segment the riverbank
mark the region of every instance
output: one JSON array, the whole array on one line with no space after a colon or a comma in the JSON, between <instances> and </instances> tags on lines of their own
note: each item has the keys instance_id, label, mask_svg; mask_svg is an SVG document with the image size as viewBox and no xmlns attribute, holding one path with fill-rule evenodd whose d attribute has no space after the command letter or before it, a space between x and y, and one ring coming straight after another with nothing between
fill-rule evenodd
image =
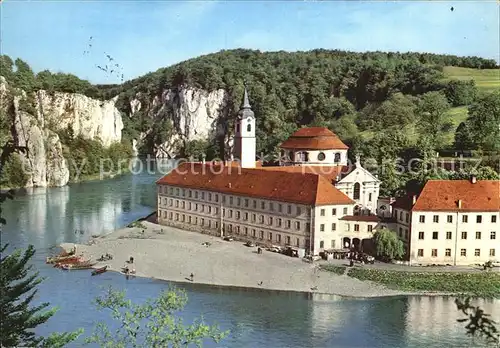
<instances>
[{"instance_id":1,"label":"riverbank","mask_svg":"<svg viewBox=\"0 0 500 348\"><path fill-rule=\"evenodd\" d=\"M305 262L300 259L266 251L258 255L256 248L245 247L241 242L229 242L221 240L220 238L163 226L143 221L140 227L125 228L92 240L90 245L78 245L78 253L83 253L85 257L96 260L102 255L109 253L113 255L113 260L101 263L95 266L108 265L110 270L120 272L130 257L134 258L136 274L138 276L177 282L191 282L190 275L194 275L193 282L199 284L287 291L310 292L356 297L378 297L416 294L405 291L390 289L383 285L321 270L318 265ZM63 248L71 248L74 244L63 244ZM210 246L203 246L203 242L211 242Z\"/></svg>"},{"instance_id":2,"label":"riverbank","mask_svg":"<svg viewBox=\"0 0 500 348\"><path fill-rule=\"evenodd\" d=\"M397 270L388 270L358 267L350 268L345 266L331 265L326 265L321 267L328 271L338 274L345 274L350 277L365 281L372 281L386 286L392 289L407 291L432 291L437 292L462 294L475 297L488 298L500 298L500 273L496 271L466 272L446 272L440 271L425 272Z\"/></svg>"}]
</instances>

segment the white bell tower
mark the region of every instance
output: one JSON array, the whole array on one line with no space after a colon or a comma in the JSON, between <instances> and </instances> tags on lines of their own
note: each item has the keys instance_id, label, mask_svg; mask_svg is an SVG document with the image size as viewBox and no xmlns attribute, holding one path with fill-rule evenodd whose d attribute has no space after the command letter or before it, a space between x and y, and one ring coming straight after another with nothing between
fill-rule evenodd
<instances>
[{"instance_id":1,"label":"white bell tower","mask_svg":"<svg viewBox=\"0 0 500 348\"><path fill-rule=\"evenodd\" d=\"M247 90L245 85L243 100L243 103L237 117L235 124L234 151L234 157L240 161L242 168L255 168L256 160L256 149L255 126L255 117L250 105Z\"/></svg>"}]
</instances>

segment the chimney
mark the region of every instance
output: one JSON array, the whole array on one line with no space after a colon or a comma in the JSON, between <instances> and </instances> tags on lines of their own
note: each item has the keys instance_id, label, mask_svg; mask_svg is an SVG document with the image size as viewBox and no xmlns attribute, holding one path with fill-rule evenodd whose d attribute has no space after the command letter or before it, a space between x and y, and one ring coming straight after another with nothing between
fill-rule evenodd
<instances>
[{"instance_id":1,"label":"chimney","mask_svg":"<svg viewBox=\"0 0 500 348\"><path fill-rule=\"evenodd\" d=\"M457 203L458 208L461 209L462 207L462 200L458 200Z\"/></svg>"},{"instance_id":2,"label":"chimney","mask_svg":"<svg viewBox=\"0 0 500 348\"><path fill-rule=\"evenodd\" d=\"M470 179L471 183L474 184L477 182L477 179L475 175L472 175Z\"/></svg>"},{"instance_id":3,"label":"chimney","mask_svg":"<svg viewBox=\"0 0 500 348\"><path fill-rule=\"evenodd\" d=\"M415 204L417 200L417 196L415 195L413 195L412 200L412 205L414 205Z\"/></svg>"}]
</instances>

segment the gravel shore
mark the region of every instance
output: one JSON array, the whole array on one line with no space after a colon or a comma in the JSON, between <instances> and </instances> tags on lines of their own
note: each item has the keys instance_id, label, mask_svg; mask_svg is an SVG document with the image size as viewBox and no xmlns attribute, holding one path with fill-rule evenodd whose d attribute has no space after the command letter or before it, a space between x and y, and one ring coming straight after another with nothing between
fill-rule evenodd
<instances>
[{"instance_id":1,"label":"gravel shore","mask_svg":"<svg viewBox=\"0 0 500 348\"><path fill-rule=\"evenodd\" d=\"M317 264L310 264L300 259L266 251L259 255L256 248L246 247L240 242L228 242L215 237L158 225L148 222L142 222L143 228L134 227L118 230L108 235L93 239L91 245L77 245L78 253L83 253L86 258L96 260L102 255L109 253L113 255L113 260L100 263L95 267L108 265L108 269L120 272L129 258L133 257L137 276L180 282L190 282L190 273L194 274L194 283L214 285L289 291L310 292L355 297L373 297L406 295L410 293L390 289L372 282L365 282L343 275L339 275L319 269ZM63 249L71 249L74 244L62 244ZM211 242L209 247L203 246L202 242Z\"/></svg>"}]
</instances>

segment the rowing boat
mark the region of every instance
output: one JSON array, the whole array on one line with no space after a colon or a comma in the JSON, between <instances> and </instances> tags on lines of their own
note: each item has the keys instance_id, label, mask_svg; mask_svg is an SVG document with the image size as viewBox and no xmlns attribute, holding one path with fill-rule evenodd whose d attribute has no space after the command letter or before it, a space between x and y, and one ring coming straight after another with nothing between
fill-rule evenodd
<instances>
[{"instance_id":1,"label":"rowing boat","mask_svg":"<svg viewBox=\"0 0 500 348\"><path fill-rule=\"evenodd\" d=\"M109 266L103 266L105 267L98 268L92 271L91 275L93 276L103 273L107 271L107 267Z\"/></svg>"}]
</instances>

